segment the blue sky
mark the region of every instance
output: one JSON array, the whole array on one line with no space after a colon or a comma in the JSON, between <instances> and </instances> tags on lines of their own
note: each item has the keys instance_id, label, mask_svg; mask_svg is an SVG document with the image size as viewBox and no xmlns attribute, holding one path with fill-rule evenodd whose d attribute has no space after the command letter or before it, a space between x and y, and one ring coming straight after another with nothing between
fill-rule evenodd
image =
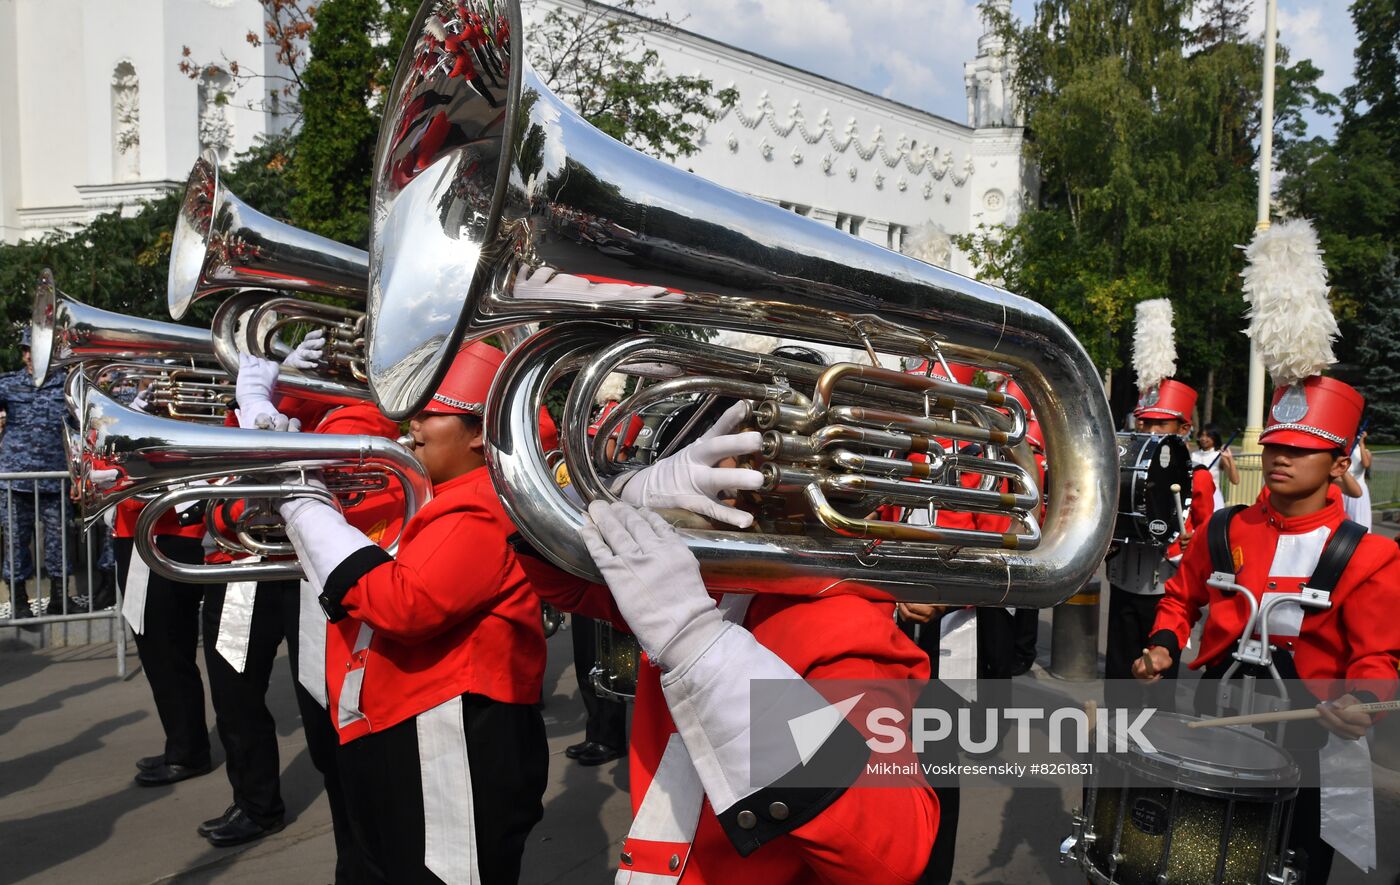
<instances>
[{"instance_id":1,"label":"blue sky","mask_svg":"<svg viewBox=\"0 0 1400 885\"><path fill-rule=\"evenodd\" d=\"M962 83L962 63L975 55L976 40L982 29L976 0L658 0L655 9L684 20L683 27L964 123L966 103ZM1322 87L1336 94L1351 81L1355 37L1346 3L1339 0L1279 0L1280 39L1297 58L1311 58L1324 72ZM1250 31L1263 32L1263 0L1257 0L1251 12ZM1034 10L1034 0L1013 0L1013 12L1025 21ZM1325 119L1313 121L1314 131L1329 135L1333 124Z\"/></svg>"}]
</instances>

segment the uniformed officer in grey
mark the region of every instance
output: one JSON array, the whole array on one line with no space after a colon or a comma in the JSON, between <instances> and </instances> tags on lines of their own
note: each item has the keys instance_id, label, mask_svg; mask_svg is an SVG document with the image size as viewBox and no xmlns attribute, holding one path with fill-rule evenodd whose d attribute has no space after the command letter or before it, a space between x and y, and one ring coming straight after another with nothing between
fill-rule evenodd
<instances>
[{"instance_id":1,"label":"uniformed officer in grey","mask_svg":"<svg viewBox=\"0 0 1400 885\"><path fill-rule=\"evenodd\" d=\"M0 529L5 533L0 555L4 561L4 576L11 589L13 618L31 617L26 582L36 575L34 560L39 551L32 551L36 510L43 529L43 564L50 581L47 614L63 614L64 607L63 577L70 571L65 565L61 499L62 483L59 479L0 481ZM51 471L66 469L61 427L65 409L62 372L51 372L43 385L36 387L33 379L29 328L23 330L21 341L24 369L0 374L0 405L7 413L6 429L0 444L0 472ZM69 600L68 611L77 611L76 602ZM38 601L40 593L36 582L33 598Z\"/></svg>"}]
</instances>

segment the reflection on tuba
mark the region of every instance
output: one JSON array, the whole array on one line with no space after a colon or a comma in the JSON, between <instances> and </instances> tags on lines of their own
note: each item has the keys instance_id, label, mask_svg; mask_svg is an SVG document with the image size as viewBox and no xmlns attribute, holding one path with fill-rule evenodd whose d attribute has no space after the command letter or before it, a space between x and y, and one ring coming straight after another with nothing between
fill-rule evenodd
<instances>
[{"instance_id":1,"label":"reflection on tuba","mask_svg":"<svg viewBox=\"0 0 1400 885\"><path fill-rule=\"evenodd\" d=\"M152 527L164 511L191 500L229 501L250 498L281 498L293 495L325 495L295 477L314 471L323 473L326 487L341 503L352 507L365 494L397 483L404 493L405 522L431 498L431 483L423 467L405 447L392 440L370 436L279 433L194 424L151 415L122 406L79 372L66 390L78 417L77 426L66 433L83 520L90 525L109 507L133 496L157 497L143 509L140 525ZM152 544L138 532L137 545L152 568L173 579L202 582L275 579L301 576L300 566L293 562L251 563L191 567L165 561L151 553ZM240 552L263 554L286 553L287 547L260 547L254 538ZM115 480L95 482L94 471L116 470Z\"/></svg>"},{"instance_id":2,"label":"reflection on tuba","mask_svg":"<svg viewBox=\"0 0 1400 885\"><path fill-rule=\"evenodd\" d=\"M1049 310L1024 298L895 253L641 155L590 126L547 89L524 60L519 0L427 0L417 13L389 95L375 163L367 373L376 399L390 417L409 417L431 395L460 343L528 322L551 325L510 352L496 381L486 430L489 464L513 522L534 546L574 574L597 577L578 533L583 511L557 490L538 443L536 412L552 383L573 377L561 427L562 451L572 480L586 499L607 497L606 473L586 434L592 397L609 371L624 371L648 387L670 384L669 393L747 399L756 422L771 432L760 467L770 479L767 502L800 495L810 509L804 533L791 536L760 516L758 533L685 530L711 589L748 590L756 578L781 593L786 582L923 602L1047 606L1070 596L1090 577L1106 551L1113 522L1117 461L1110 411L1094 369L1074 335ZM1054 467L1043 526L1034 517L1039 500L1024 436L1026 414L1001 393L851 363L823 369L787 360L576 320L663 322L767 334L899 357L959 361L1015 378L1038 417ZM965 536L867 519L870 506L883 503L1000 514L1016 528L1002 534ZM912 475L903 454L923 450L931 455L924 476ZM960 472L980 473L985 480L963 489ZM965 454L959 440L983 446L982 455Z\"/></svg>"},{"instance_id":3,"label":"reflection on tuba","mask_svg":"<svg viewBox=\"0 0 1400 885\"><path fill-rule=\"evenodd\" d=\"M33 374L36 386L42 384L52 369L89 361L146 360L165 358L191 359L214 354L214 346L208 331L193 327L130 316L90 306L59 291L50 270L44 269L35 290L31 329Z\"/></svg>"},{"instance_id":4,"label":"reflection on tuba","mask_svg":"<svg viewBox=\"0 0 1400 885\"><path fill-rule=\"evenodd\" d=\"M248 206L220 184L217 157L206 150L192 168L174 230L168 278L169 309L173 318L181 319L194 300L216 292L252 287L331 295L363 302L369 277L366 252L278 221Z\"/></svg>"}]
</instances>

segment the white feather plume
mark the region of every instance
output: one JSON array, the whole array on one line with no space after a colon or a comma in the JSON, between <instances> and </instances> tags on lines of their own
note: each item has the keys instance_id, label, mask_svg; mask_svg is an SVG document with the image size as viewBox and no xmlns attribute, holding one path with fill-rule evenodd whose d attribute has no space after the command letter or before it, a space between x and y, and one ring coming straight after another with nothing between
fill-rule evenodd
<instances>
[{"instance_id":1,"label":"white feather plume","mask_svg":"<svg viewBox=\"0 0 1400 885\"><path fill-rule=\"evenodd\" d=\"M1174 337L1172 304L1167 298L1160 298L1140 302L1136 308L1136 322L1134 331L1132 361L1139 389L1146 391L1161 381L1174 376L1177 356Z\"/></svg>"},{"instance_id":2,"label":"white feather plume","mask_svg":"<svg viewBox=\"0 0 1400 885\"><path fill-rule=\"evenodd\" d=\"M1332 344L1340 332L1327 299L1329 285L1316 234L1308 221L1300 219L1281 222L1257 234L1245 250L1247 265L1242 273L1244 297L1250 306L1247 314L1249 325L1246 334L1255 342L1256 350L1276 386L1288 385L1321 372L1336 361Z\"/></svg>"},{"instance_id":3,"label":"white feather plume","mask_svg":"<svg viewBox=\"0 0 1400 885\"><path fill-rule=\"evenodd\" d=\"M614 372L607 375L595 394L595 405L602 406L622 399L628 378L628 376L622 373Z\"/></svg>"}]
</instances>

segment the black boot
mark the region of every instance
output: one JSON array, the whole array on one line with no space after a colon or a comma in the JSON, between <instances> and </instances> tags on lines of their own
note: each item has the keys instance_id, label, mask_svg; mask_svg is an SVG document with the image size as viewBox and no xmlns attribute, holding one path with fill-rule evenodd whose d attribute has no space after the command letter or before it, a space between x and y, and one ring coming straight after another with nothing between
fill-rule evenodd
<instances>
[{"instance_id":1,"label":"black boot","mask_svg":"<svg viewBox=\"0 0 1400 885\"><path fill-rule=\"evenodd\" d=\"M26 581L11 581L11 588L12 595L11 604L11 617L15 620L27 619L35 617L27 592ZM41 625L26 625L22 628L28 632L36 632L41 629ZM36 578L36 596L38 591L38 582Z\"/></svg>"},{"instance_id":2,"label":"black boot","mask_svg":"<svg viewBox=\"0 0 1400 885\"><path fill-rule=\"evenodd\" d=\"M101 569L99 573L98 582L91 599L92 611L100 611L112 607L115 603L115 572L108 569Z\"/></svg>"},{"instance_id":3,"label":"black boot","mask_svg":"<svg viewBox=\"0 0 1400 885\"><path fill-rule=\"evenodd\" d=\"M65 614L64 605L65 588L64 583L61 579L51 577L49 581L50 589L46 611L49 616ZM67 601L67 613L71 614L81 611L78 601L70 597Z\"/></svg>"}]
</instances>

